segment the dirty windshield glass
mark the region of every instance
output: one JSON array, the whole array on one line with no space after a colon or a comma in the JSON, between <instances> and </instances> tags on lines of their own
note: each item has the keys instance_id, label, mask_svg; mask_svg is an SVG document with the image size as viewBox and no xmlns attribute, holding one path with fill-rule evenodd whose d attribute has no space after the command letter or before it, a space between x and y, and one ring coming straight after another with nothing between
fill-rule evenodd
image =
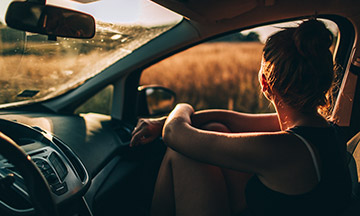
<instances>
[{"instance_id":1,"label":"dirty windshield glass","mask_svg":"<svg viewBox=\"0 0 360 216\"><path fill-rule=\"evenodd\" d=\"M83 4L68 0L48 0L47 3L79 10L93 15L96 20L96 36L91 39L71 39L58 37L56 41L49 40L47 36L15 30L6 26L4 18L10 0L0 0L0 86L0 106L9 103L22 101L29 102L40 99L46 99L63 93L77 86L135 50L157 36L168 30L181 20L180 16L146 0L135 0L130 2L125 0L109 0Z\"/></svg>"}]
</instances>

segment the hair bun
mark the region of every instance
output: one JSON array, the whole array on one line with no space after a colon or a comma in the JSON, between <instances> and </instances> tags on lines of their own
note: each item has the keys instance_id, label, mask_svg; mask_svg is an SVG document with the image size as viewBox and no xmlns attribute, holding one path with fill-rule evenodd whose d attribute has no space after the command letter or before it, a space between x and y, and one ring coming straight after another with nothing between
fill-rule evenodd
<instances>
[{"instance_id":1,"label":"hair bun","mask_svg":"<svg viewBox=\"0 0 360 216\"><path fill-rule=\"evenodd\" d=\"M309 57L317 56L322 53L327 52L332 44L333 40L333 36L331 32L327 29L324 23L315 19L310 19L312 20L305 21L298 26L293 34L293 39L296 47L298 51L302 56Z\"/></svg>"}]
</instances>

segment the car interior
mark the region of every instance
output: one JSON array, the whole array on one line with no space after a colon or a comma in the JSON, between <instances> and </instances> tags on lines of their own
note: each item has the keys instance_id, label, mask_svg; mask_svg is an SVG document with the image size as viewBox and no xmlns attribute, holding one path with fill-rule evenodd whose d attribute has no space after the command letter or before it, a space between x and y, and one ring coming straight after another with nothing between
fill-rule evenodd
<instances>
[{"instance_id":1,"label":"car interior","mask_svg":"<svg viewBox=\"0 0 360 216\"><path fill-rule=\"evenodd\" d=\"M272 32L306 19L315 18L323 20L334 34L333 56L337 66L337 87L331 118L339 127L346 138L348 154L348 166L351 174L353 200L342 215L360 215L360 84L357 79L360 74L360 0L307 0L299 1L277 0L223 0L141 0L132 2L121 0L108 1L104 0L1 0L0 5L0 113L0 215L62 215L66 216L137 215L148 215L157 174L166 148L161 137L147 145L130 148L131 133L140 117L157 117L167 115L178 102L197 104L196 109L225 108L249 112L274 112L262 99L253 103L264 109L253 109L252 99L260 96L258 92L252 94L249 89L256 89L257 77L252 81L244 75L244 79L254 84L240 88L244 95L242 101L227 98L223 93L216 95L219 88L225 88L225 80L235 80L235 75L218 69L205 84L205 78L193 76L189 78L183 68L184 62L177 64L174 59L194 50L218 43L231 43L227 49L236 48L232 40L240 38L258 47L255 53L258 57L253 66L256 73L260 66L262 42ZM137 22L142 22L142 26L131 24L116 24L115 16L124 17L132 4L139 8ZM210 71L205 51L186 68L202 67ZM245 59L248 54L245 49L240 51L248 64L253 63ZM214 58L226 61L219 51ZM183 96L186 88L193 96ZM235 60L227 58L230 66ZM205 98L214 103L205 104Z\"/></svg>"}]
</instances>

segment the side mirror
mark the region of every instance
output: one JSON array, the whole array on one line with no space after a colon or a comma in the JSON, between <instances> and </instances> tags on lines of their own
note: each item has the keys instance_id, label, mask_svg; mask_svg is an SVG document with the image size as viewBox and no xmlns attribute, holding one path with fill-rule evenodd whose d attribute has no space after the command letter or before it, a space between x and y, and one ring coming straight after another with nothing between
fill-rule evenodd
<instances>
[{"instance_id":1,"label":"side mirror","mask_svg":"<svg viewBox=\"0 0 360 216\"><path fill-rule=\"evenodd\" d=\"M7 11L5 19L6 22L9 27L20 30L47 35L55 37L57 36L73 38L92 38L95 34L95 21L92 16L84 13L63 8L26 1L26 2L15 1L10 4Z\"/></svg>"},{"instance_id":2,"label":"side mirror","mask_svg":"<svg viewBox=\"0 0 360 216\"><path fill-rule=\"evenodd\" d=\"M164 87L158 86L140 86L138 89L139 93L138 102L138 115L141 116L155 116L167 114L174 108L176 99L176 93L171 90Z\"/></svg>"}]
</instances>

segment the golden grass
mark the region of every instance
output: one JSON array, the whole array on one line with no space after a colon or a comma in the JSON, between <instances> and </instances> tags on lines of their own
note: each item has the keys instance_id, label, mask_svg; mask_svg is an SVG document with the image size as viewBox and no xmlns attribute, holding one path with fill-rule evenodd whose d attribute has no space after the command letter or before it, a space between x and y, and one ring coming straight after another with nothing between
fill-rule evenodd
<instances>
[{"instance_id":1,"label":"golden grass","mask_svg":"<svg viewBox=\"0 0 360 216\"><path fill-rule=\"evenodd\" d=\"M257 42L237 43L231 43L220 42L216 43L205 43L197 46L175 55L150 67L143 72L140 83L141 85L156 84L164 86L173 90L177 93L178 102L186 102L192 104L196 109L219 108L223 108L247 112L273 112L274 110L267 100L262 96L258 82L258 71L260 66L263 44Z\"/></svg>"},{"instance_id":2,"label":"golden grass","mask_svg":"<svg viewBox=\"0 0 360 216\"><path fill-rule=\"evenodd\" d=\"M19 55L15 55L11 56L2 56L0 59L0 70L2 74L0 78L2 89L1 102L3 103L17 101L28 98L19 98L15 96L25 89L34 90L43 90L36 97L40 97L56 90L54 87L59 86L59 84L67 82L75 77L72 77L72 71L86 66L87 62L76 63L72 58L66 58L52 57L45 60L38 56L34 55L23 56Z\"/></svg>"},{"instance_id":3,"label":"golden grass","mask_svg":"<svg viewBox=\"0 0 360 216\"><path fill-rule=\"evenodd\" d=\"M100 52L94 51L85 55L79 54L59 54L46 56L30 55L18 55L0 56L0 69L1 73L0 80L0 85L2 89L0 92L0 104L24 100L41 98L50 94L55 93L59 94L77 85L83 81L85 77L91 77L94 72L100 71L106 67L109 59L115 61L112 52ZM35 96L31 98L27 98L17 97L18 94L25 90L39 90L40 92ZM92 61L92 65L88 63Z\"/></svg>"},{"instance_id":4,"label":"golden grass","mask_svg":"<svg viewBox=\"0 0 360 216\"><path fill-rule=\"evenodd\" d=\"M171 57L152 66L145 70L141 78L141 84L158 84L174 90L177 94L177 102L186 102L192 104L196 109L221 108L247 112L269 112L274 110L260 92L257 75L259 69L263 44L257 42L237 43L227 43L219 42L202 44ZM58 84L76 80L82 75L90 71L85 69L89 62L99 58L100 53L92 52L82 56L65 55L60 58L56 55L39 61L40 56L32 55L26 55L20 58L20 55L4 56L0 57L0 70L2 74L0 81L2 88L0 92L1 103L23 100L28 98L19 98L15 96L25 89L36 90L43 90L35 97L37 98L60 89L54 89ZM92 107L97 107L101 104L110 103L103 100L93 100L86 104L86 110L92 110ZM72 71L81 71L75 78ZM19 66L21 61L26 67ZM102 67L100 61L98 67Z\"/></svg>"}]
</instances>

